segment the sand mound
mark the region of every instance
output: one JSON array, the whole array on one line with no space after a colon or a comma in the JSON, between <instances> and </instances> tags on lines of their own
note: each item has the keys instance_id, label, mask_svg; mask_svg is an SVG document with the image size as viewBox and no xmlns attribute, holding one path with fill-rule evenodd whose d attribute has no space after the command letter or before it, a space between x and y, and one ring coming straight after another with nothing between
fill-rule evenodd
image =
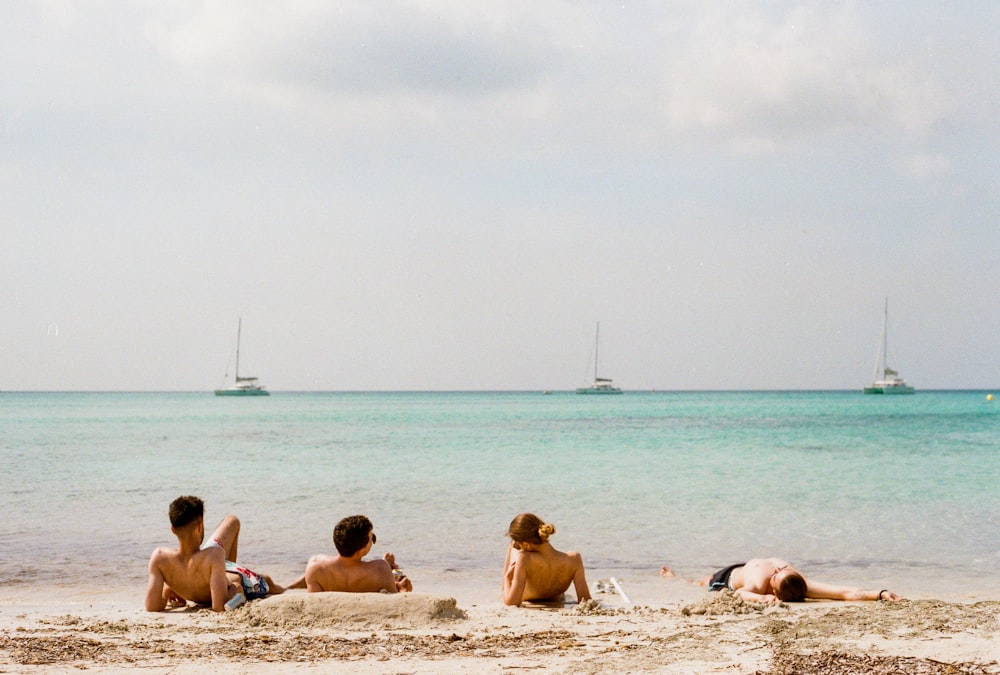
<instances>
[{"instance_id":1,"label":"sand mound","mask_svg":"<svg viewBox=\"0 0 1000 675\"><path fill-rule=\"evenodd\" d=\"M438 597L421 593L384 594L380 593L307 593L291 592L248 603L242 608L227 615L234 621L256 626L291 628L298 627L348 627L417 628L466 617L465 612L458 608L455 599Z\"/></svg>"},{"instance_id":2,"label":"sand mound","mask_svg":"<svg viewBox=\"0 0 1000 675\"><path fill-rule=\"evenodd\" d=\"M695 615L734 615L760 613L764 612L768 605L747 602L739 595L729 590L725 589L718 592L711 592L697 602L682 608L681 613L686 616Z\"/></svg>"}]
</instances>

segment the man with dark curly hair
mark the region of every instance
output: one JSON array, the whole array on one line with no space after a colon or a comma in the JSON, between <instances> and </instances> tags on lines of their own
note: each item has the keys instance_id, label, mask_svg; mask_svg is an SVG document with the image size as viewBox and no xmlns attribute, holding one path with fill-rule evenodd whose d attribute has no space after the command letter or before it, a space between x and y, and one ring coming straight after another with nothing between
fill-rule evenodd
<instances>
[{"instance_id":1,"label":"man with dark curly hair","mask_svg":"<svg viewBox=\"0 0 1000 675\"><path fill-rule=\"evenodd\" d=\"M386 552L382 558L368 561L363 559L377 541L371 521L363 515L356 515L343 518L334 528L333 541L339 555L331 556L318 554L311 557L308 562L304 578L306 587L311 592L333 591L350 592L385 592L392 593L412 591L412 583L399 569L391 552Z\"/></svg>"},{"instance_id":2,"label":"man with dark curly hair","mask_svg":"<svg viewBox=\"0 0 1000 675\"><path fill-rule=\"evenodd\" d=\"M168 607L183 607L189 601L209 606L216 611L236 607L249 600L281 593L285 590L269 577L237 563L240 522L234 515L227 515L205 543L204 504L200 498L188 495L179 497L171 503L168 512L172 531L178 540L178 549L158 548L152 552L149 563L149 579L145 601L146 611L162 611Z\"/></svg>"}]
</instances>

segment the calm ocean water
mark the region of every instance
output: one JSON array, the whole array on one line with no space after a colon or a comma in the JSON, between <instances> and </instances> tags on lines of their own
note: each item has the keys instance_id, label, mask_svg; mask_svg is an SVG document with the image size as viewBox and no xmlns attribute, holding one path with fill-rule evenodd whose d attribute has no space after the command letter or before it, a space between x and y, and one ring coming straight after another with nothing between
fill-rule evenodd
<instances>
[{"instance_id":1,"label":"calm ocean water","mask_svg":"<svg viewBox=\"0 0 1000 675\"><path fill-rule=\"evenodd\" d=\"M556 547L581 550L589 569L653 574L663 562L692 577L747 557L779 555L825 580L896 588L909 593L946 596L993 585L1000 560L1000 399L988 402L986 392L922 392L910 397L867 397L855 392L630 393L617 397L588 397L560 393L275 393L269 398L217 398L208 393L0 393L0 513L0 583L31 587L63 583L108 588L125 584L143 588L147 558L154 546L172 544L165 508L179 494L197 494L206 501L209 528L230 511L242 519L241 558L286 581L315 552L332 552L331 530L339 517L363 512L374 520L380 551L393 550L411 575L449 569L497 570L503 560L506 524L520 511L533 511L557 526Z\"/></svg>"}]
</instances>

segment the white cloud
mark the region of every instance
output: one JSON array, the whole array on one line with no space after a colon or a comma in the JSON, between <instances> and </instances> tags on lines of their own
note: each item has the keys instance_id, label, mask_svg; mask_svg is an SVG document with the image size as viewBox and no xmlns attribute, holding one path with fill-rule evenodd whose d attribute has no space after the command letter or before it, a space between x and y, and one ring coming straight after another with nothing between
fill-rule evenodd
<instances>
[{"instance_id":1,"label":"white cloud","mask_svg":"<svg viewBox=\"0 0 1000 675\"><path fill-rule=\"evenodd\" d=\"M534 129L583 143L645 145L687 138L726 143L741 153L773 150L818 133L856 132L918 135L926 133L945 113L944 95L934 79L885 46L869 18L848 4L811 3L731 4L679 3L618 5L558 3L449 3L418 1L321 3L302 0L291 3L211 3L172 5L147 24L147 36L176 64L215 79L223 91L291 111L370 129L408 127L421 135L434 126L490 137L489 128L506 125L524 132Z\"/></svg>"},{"instance_id":2,"label":"white cloud","mask_svg":"<svg viewBox=\"0 0 1000 675\"><path fill-rule=\"evenodd\" d=\"M667 48L662 65L663 110L670 128L676 132L697 131L735 137L750 136L758 145L764 137L776 143L798 140L807 135L842 130L898 130L912 134L924 133L943 115L942 92L926 76L915 73L903 58L880 49L879 38L866 23L865 18L848 5L828 3L713 6L691 19L691 31L685 34L683 28L676 28L672 36L680 42Z\"/></svg>"}]
</instances>

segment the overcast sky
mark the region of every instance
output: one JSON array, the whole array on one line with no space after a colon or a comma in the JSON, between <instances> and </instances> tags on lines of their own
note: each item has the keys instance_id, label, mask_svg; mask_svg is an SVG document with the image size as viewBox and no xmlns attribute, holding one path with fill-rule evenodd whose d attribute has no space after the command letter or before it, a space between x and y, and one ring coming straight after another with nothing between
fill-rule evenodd
<instances>
[{"instance_id":1,"label":"overcast sky","mask_svg":"<svg viewBox=\"0 0 1000 675\"><path fill-rule=\"evenodd\" d=\"M159 2L0 0L0 390L211 390L230 371L238 317L243 317L242 369L275 390L570 389L586 382L597 320L601 322L601 370L625 389L858 389L872 380L885 298L889 297L892 364L917 388L988 388L1000 385L1000 3L985 1L784 2L312 1Z\"/></svg>"}]
</instances>

